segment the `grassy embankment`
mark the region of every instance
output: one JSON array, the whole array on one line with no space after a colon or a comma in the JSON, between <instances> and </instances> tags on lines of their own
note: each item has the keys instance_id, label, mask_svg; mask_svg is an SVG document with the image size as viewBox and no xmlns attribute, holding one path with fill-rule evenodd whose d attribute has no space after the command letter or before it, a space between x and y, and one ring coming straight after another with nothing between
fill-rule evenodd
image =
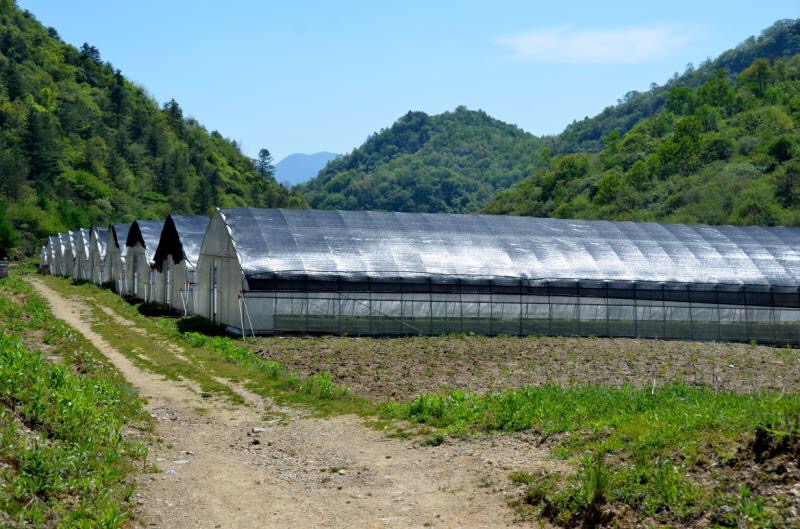
<instances>
[{"instance_id":1,"label":"grassy embankment","mask_svg":"<svg viewBox=\"0 0 800 529\"><path fill-rule=\"evenodd\" d=\"M92 346L60 321L54 320L44 301L18 276L0 280L0 456L0 527L79 527L120 528L129 517L129 502L134 489L128 476L136 468L142 467L146 453L144 446L123 435L123 426L128 425L144 433L149 428L149 417L144 414L136 394Z\"/></svg>"},{"instance_id":2,"label":"grassy embankment","mask_svg":"<svg viewBox=\"0 0 800 529\"><path fill-rule=\"evenodd\" d=\"M541 475L520 470L510 477L521 486L517 506L520 515L542 515L562 525L610 522L626 526L643 519L653 526L699 525L725 527L766 527L797 524L796 503L787 489L800 477L797 461L800 456L800 395L766 390L747 393L723 391L677 379L652 387L614 386L590 383L530 386L479 393L460 391L423 394L410 401L376 403L354 395L325 373L304 377L286 368L281 362L260 358L254 351L268 343L269 348L281 348L281 337L249 344L223 336L180 331L187 327L170 318L149 318L113 294L89 285L77 287L59 279L47 278L48 283L68 295L80 295L97 310L96 328L137 363L174 377L192 379L213 390L216 376L238 381L257 393L275 398L280 402L305 404L321 413L356 413L388 421L399 420L396 431L402 433L409 423L423 425L415 431L437 432L426 440L430 445L473 432L535 431L556 456L574 462L572 475ZM120 326L103 316L102 305L134 323L131 327ZM784 349L789 365L797 365L796 351Z\"/></svg>"}]
</instances>

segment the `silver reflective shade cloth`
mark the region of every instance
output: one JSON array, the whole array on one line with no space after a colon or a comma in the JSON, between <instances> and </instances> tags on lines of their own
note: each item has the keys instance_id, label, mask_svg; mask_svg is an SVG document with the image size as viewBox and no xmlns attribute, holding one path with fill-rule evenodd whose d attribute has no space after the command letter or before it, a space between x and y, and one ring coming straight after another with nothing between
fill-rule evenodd
<instances>
[{"instance_id":1,"label":"silver reflective shade cloth","mask_svg":"<svg viewBox=\"0 0 800 529\"><path fill-rule=\"evenodd\" d=\"M78 231L68 231L68 242L70 245L71 250L73 259L77 258L78 238Z\"/></svg>"},{"instance_id":2,"label":"silver reflective shade cloth","mask_svg":"<svg viewBox=\"0 0 800 529\"><path fill-rule=\"evenodd\" d=\"M78 239L78 251L83 252L84 259L88 260L89 256L90 244L90 228L81 228L79 231L80 236Z\"/></svg>"},{"instance_id":3,"label":"silver reflective shade cloth","mask_svg":"<svg viewBox=\"0 0 800 529\"><path fill-rule=\"evenodd\" d=\"M114 242L119 250L122 257L125 257L127 250L126 241L131 227L131 223L122 223L120 224L115 224L111 225L111 232L114 237Z\"/></svg>"},{"instance_id":4,"label":"silver reflective shade cloth","mask_svg":"<svg viewBox=\"0 0 800 529\"><path fill-rule=\"evenodd\" d=\"M94 227L93 229L95 233L95 238L97 242L99 252L101 259L105 257L107 249L107 240L109 231L108 227Z\"/></svg>"},{"instance_id":5,"label":"silver reflective shade cloth","mask_svg":"<svg viewBox=\"0 0 800 529\"><path fill-rule=\"evenodd\" d=\"M219 209L233 240L245 277L262 278L337 278L345 280L452 279L508 278L522 280L572 279L798 286L800 279L800 229L780 227L743 227L552 219L508 216L269 209Z\"/></svg>"},{"instance_id":6,"label":"silver reflective shade cloth","mask_svg":"<svg viewBox=\"0 0 800 529\"><path fill-rule=\"evenodd\" d=\"M68 232L63 232L58 234L59 245L62 256L65 254L67 249L70 248L70 237Z\"/></svg>"}]
</instances>

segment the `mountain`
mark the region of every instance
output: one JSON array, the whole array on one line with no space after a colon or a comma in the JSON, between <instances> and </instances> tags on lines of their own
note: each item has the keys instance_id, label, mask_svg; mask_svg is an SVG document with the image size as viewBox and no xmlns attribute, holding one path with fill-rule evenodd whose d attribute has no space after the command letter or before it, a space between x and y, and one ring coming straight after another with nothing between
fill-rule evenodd
<instances>
[{"instance_id":1,"label":"mountain","mask_svg":"<svg viewBox=\"0 0 800 529\"><path fill-rule=\"evenodd\" d=\"M668 82L662 85L653 84L647 92L631 91L624 96L619 104L608 107L596 116L573 122L560 134L556 136L553 147L553 154L587 151L595 152L602 148L602 138L614 131L625 133L642 119L654 115L663 107L667 93L674 87L696 88L713 76L719 69L724 69L733 79L756 59L761 58L771 60L783 57L790 57L800 52L800 19L778 21L756 37L751 36L738 46L723 53L714 60L705 60L697 69L690 65L682 75L675 74Z\"/></svg>"},{"instance_id":2,"label":"mountain","mask_svg":"<svg viewBox=\"0 0 800 529\"><path fill-rule=\"evenodd\" d=\"M305 182L316 176L323 167L329 162L337 157L337 154L325 151L312 154L297 153L289 155L275 165L275 179L280 183L292 186L300 184Z\"/></svg>"},{"instance_id":3,"label":"mountain","mask_svg":"<svg viewBox=\"0 0 800 529\"><path fill-rule=\"evenodd\" d=\"M666 93L662 107L651 117L642 119L623 135L615 131L602 138L603 148L597 153L572 153L551 159L547 170L540 170L508 190L499 192L484 210L490 213L596 219L623 219L716 224L800 225L800 59L799 55L774 60L756 59L731 80L728 70L721 69L695 88L675 86Z\"/></svg>"},{"instance_id":4,"label":"mountain","mask_svg":"<svg viewBox=\"0 0 800 529\"><path fill-rule=\"evenodd\" d=\"M760 129L756 134L761 151L748 152L747 143L753 132L737 125L734 116L751 110L750 104L767 105L766 96L754 96L741 86L740 78L758 59L789 66L784 59L800 53L800 20L782 20L731 50L673 77L663 85L653 84L648 92L629 92L617 105L609 107L596 116L569 125L559 136L538 138L480 112L469 111L463 107L434 117L412 111L389 128L372 135L359 149L328 164L318 176L299 188L315 208L380 209L404 211L467 212L485 208L488 212L568 216L663 219L723 219L730 222L745 222L743 217L711 210L693 211L688 202L699 189L654 187L649 192L670 194L662 197L637 197L644 202L613 208L594 202L594 190L600 182L597 170L611 170L598 161L604 156L605 139L625 145L626 155L635 161L647 158L655 144L666 140L658 136L639 143L633 142L647 126L660 127L660 134L672 134L677 121L686 116L665 108L671 99L694 93L709 82L716 87L724 76L738 99L734 106L720 110L714 101L708 101L710 108L717 108L720 142L731 141L739 151L731 152L730 160L751 160L767 148L760 143L772 137L772 133ZM682 163L668 158L682 155L681 151L659 153L662 166L651 160L652 171L659 171L659 179L672 181L671 185L702 186L698 181L669 180L669 166ZM769 221L794 223L790 207ZM709 157L691 167L692 175L701 169L714 170ZM554 187L574 185L580 188L551 196ZM586 205L570 203L581 196L592 198ZM759 174L770 173L757 160L754 164ZM630 167L620 167L622 176ZM550 178L552 182L542 183L541 178ZM788 106L782 112L792 115ZM658 206L669 201L673 206ZM681 168L685 177L689 168ZM724 188L720 196L728 196Z\"/></svg>"},{"instance_id":5,"label":"mountain","mask_svg":"<svg viewBox=\"0 0 800 529\"><path fill-rule=\"evenodd\" d=\"M462 106L453 111L431 116L423 112L408 112L390 127L370 136L364 144L353 151L330 162L316 177L298 187L313 207L327 209L370 209L400 211L444 212L463 212L475 210L485 205L496 190L506 188L530 174L544 163L540 153L544 141L517 127L492 118L483 111L471 111Z\"/></svg>"},{"instance_id":6,"label":"mountain","mask_svg":"<svg viewBox=\"0 0 800 529\"><path fill-rule=\"evenodd\" d=\"M0 0L0 254L8 253L10 246L20 245L20 251L30 252L32 245L46 234L98 223L139 218L163 218L168 213L206 213L215 206L279 205L286 206L305 206L304 199L262 176L251 159L242 154L237 144L184 115L183 110L174 99L161 107L140 87L125 78L111 63L103 61L97 48L85 43L80 50L61 41L55 28L45 28L28 12L18 8L12 0Z\"/></svg>"}]
</instances>

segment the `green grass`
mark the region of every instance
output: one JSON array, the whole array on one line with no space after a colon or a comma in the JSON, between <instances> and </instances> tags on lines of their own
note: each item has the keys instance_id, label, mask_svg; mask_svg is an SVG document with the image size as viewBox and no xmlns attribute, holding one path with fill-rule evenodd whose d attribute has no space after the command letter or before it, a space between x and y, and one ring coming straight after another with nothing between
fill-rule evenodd
<instances>
[{"instance_id":1,"label":"green grass","mask_svg":"<svg viewBox=\"0 0 800 529\"><path fill-rule=\"evenodd\" d=\"M0 319L4 322L0 338L0 511L0 526L123 528L129 517L129 501L134 489L127 475L145 459L146 451L143 445L122 436L122 425L133 424L145 431L150 425L134 392L102 358L101 354L68 327L53 318L43 300L22 280L13 275L0 281ZM25 344L35 335L60 364L49 361L42 352Z\"/></svg>"},{"instance_id":2,"label":"green grass","mask_svg":"<svg viewBox=\"0 0 800 529\"><path fill-rule=\"evenodd\" d=\"M599 504L622 503L644 516L672 522L698 516L720 500L721 490L703 488L690 477L690 469L710 459L724 465L735 457L744 437L752 437L756 431L768 432L767 450L791 451L799 448L800 394L782 395L764 392L750 395L717 392L705 387L692 387L676 382L654 390L592 386L564 387L549 385L485 393L479 395L457 392L440 395L426 394L408 403L387 403L381 408L385 417L412 420L452 432L469 431L511 431L534 430L543 437L559 436L553 452L560 457L581 459L577 472L561 486L550 486L548 493L532 493L554 520L569 525L579 520L600 521Z\"/></svg>"}]
</instances>

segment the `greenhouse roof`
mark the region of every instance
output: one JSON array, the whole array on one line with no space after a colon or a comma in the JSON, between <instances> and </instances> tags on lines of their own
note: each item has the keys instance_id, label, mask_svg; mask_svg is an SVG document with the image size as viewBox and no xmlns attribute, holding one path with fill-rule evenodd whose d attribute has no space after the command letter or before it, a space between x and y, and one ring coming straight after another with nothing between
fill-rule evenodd
<instances>
[{"instance_id":1,"label":"greenhouse roof","mask_svg":"<svg viewBox=\"0 0 800 529\"><path fill-rule=\"evenodd\" d=\"M165 256L171 255L175 264L185 260L188 268L194 271L202 244L210 219L205 216L177 216L170 215L165 222L161 237L154 256L156 268L160 271Z\"/></svg>"},{"instance_id":2,"label":"greenhouse roof","mask_svg":"<svg viewBox=\"0 0 800 529\"><path fill-rule=\"evenodd\" d=\"M292 279L408 281L571 280L631 281L782 286L800 285L800 229L780 227L745 227L551 219L507 216L270 209L220 209L247 279Z\"/></svg>"},{"instance_id":3,"label":"greenhouse roof","mask_svg":"<svg viewBox=\"0 0 800 529\"><path fill-rule=\"evenodd\" d=\"M90 228L82 228L79 230L78 245L78 250L82 251L84 258L88 259L90 247Z\"/></svg>"},{"instance_id":4,"label":"greenhouse roof","mask_svg":"<svg viewBox=\"0 0 800 529\"><path fill-rule=\"evenodd\" d=\"M132 247L137 243L141 244L145 251L145 255L148 261L152 263L164 224L164 221L144 220L138 220L132 224L126 240L126 247Z\"/></svg>"},{"instance_id":5,"label":"greenhouse roof","mask_svg":"<svg viewBox=\"0 0 800 529\"><path fill-rule=\"evenodd\" d=\"M105 256L107 248L107 240L109 231L108 227L94 227L93 230L95 234L99 252L101 257Z\"/></svg>"},{"instance_id":6,"label":"greenhouse roof","mask_svg":"<svg viewBox=\"0 0 800 529\"><path fill-rule=\"evenodd\" d=\"M120 224L113 224L110 228L111 234L114 238L113 242L119 250L122 257L125 257L127 250L126 241L131 227L131 223L122 223Z\"/></svg>"}]
</instances>

